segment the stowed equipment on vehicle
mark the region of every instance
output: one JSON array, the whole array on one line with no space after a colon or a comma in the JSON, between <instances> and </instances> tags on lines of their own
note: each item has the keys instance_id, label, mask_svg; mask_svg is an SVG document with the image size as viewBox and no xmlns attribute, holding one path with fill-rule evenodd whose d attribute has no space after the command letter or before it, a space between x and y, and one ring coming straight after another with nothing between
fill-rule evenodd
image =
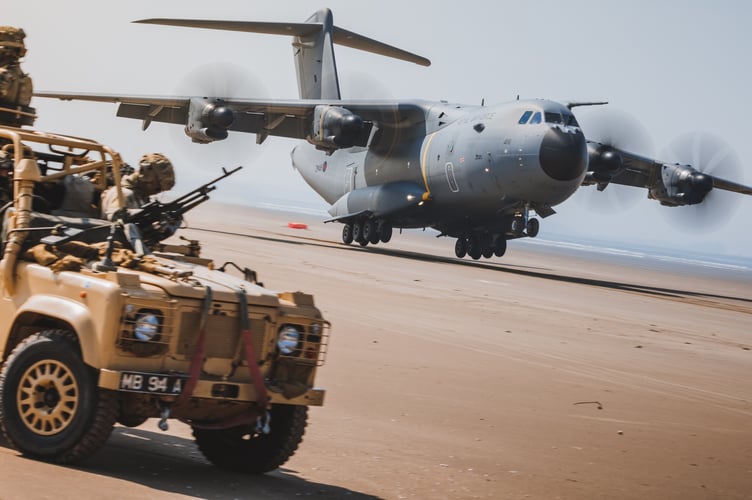
<instances>
[{"instance_id":1,"label":"stowed equipment on vehicle","mask_svg":"<svg viewBox=\"0 0 752 500\"><path fill-rule=\"evenodd\" d=\"M324 363L330 326L307 293L275 292L258 283L255 271L228 263L215 270L212 261L200 256L200 243L190 240L187 245L160 243L176 231L184 213L206 200L217 181L237 171L238 167L170 203L153 204L137 214L111 222L99 218L98 194L110 185L120 186L121 157L108 147L90 140L0 126L0 148L13 159L12 202L3 213L3 244L0 271L0 301L0 424L9 443L29 457L67 464L87 457L105 443L115 422L132 427L157 417L164 430L169 419L177 418L191 425L200 451L218 467L259 474L279 467L296 451L307 423L307 406L322 406L325 391L315 386L316 369ZM92 203L69 203L71 194L90 193ZM242 277L224 271L228 266L240 269ZM65 207L75 207L76 217L70 217Z\"/></svg>"}]
</instances>

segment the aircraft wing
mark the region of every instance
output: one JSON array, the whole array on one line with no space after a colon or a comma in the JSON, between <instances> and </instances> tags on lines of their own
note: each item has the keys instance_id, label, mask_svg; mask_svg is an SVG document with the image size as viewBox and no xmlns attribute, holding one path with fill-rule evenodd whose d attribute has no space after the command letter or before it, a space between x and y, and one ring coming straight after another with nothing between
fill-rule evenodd
<instances>
[{"instance_id":1,"label":"aircraft wing","mask_svg":"<svg viewBox=\"0 0 752 500\"><path fill-rule=\"evenodd\" d=\"M117 116L141 120L145 130L151 122L171 123L186 126L186 133L197 142L210 142L223 139L222 130L257 134L257 142L262 142L268 136L275 136L308 140L327 149L363 145L374 124L382 129L395 131L413 127L425 122L425 115L420 103L370 100L273 100L218 98L175 97L74 93L41 91L33 93L36 97L118 103ZM327 139L333 138L350 115L358 116L365 124L354 144L328 144Z\"/></svg>"},{"instance_id":2,"label":"aircraft wing","mask_svg":"<svg viewBox=\"0 0 752 500\"><path fill-rule=\"evenodd\" d=\"M711 189L718 189L752 196L752 187L734 182L707 172L716 171L741 170L736 166L738 159L728 151L716 151L704 157L694 158L699 163L692 165L688 164L670 163L636 154L609 145L588 141L589 168L582 185L596 185L601 192L611 183L649 189L649 197L671 206L690 205L700 203Z\"/></svg>"}]
</instances>

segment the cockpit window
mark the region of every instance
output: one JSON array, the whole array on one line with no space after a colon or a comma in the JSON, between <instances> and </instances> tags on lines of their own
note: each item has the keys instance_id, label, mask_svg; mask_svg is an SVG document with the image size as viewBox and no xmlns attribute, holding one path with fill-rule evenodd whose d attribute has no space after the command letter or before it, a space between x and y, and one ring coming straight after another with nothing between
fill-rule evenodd
<instances>
[{"instance_id":1,"label":"cockpit window","mask_svg":"<svg viewBox=\"0 0 752 500\"><path fill-rule=\"evenodd\" d=\"M545 120L547 123L560 124L562 123L562 117L560 113L546 112L545 113Z\"/></svg>"},{"instance_id":2,"label":"cockpit window","mask_svg":"<svg viewBox=\"0 0 752 500\"><path fill-rule=\"evenodd\" d=\"M535 112L532 118L529 123L532 124L540 124L541 122L542 117L540 112Z\"/></svg>"},{"instance_id":3,"label":"cockpit window","mask_svg":"<svg viewBox=\"0 0 752 500\"><path fill-rule=\"evenodd\" d=\"M526 124L533 113L534 112L527 110L529 111L525 111L518 121L519 124Z\"/></svg>"},{"instance_id":4,"label":"cockpit window","mask_svg":"<svg viewBox=\"0 0 752 500\"><path fill-rule=\"evenodd\" d=\"M564 117L566 125L575 127L579 127L579 125L574 115L569 114L565 114Z\"/></svg>"}]
</instances>

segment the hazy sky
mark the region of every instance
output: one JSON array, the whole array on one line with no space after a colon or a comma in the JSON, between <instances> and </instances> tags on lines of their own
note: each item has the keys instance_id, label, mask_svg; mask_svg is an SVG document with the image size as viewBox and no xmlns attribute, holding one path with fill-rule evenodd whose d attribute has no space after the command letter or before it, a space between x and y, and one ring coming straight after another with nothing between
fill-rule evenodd
<instances>
[{"instance_id":1,"label":"hazy sky","mask_svg":"<svg viewBox=\"0 0 752 500\"><path fill-rule=\"evenodd\" d=\"M752 9L748 1L527 1L523 2L455 1L370 1L334 0L322 4L298 0L276 2L131 0L127 2L9 0L3 3L1 23L19 26L26 30L28 53L22 65L40 90L158 95L221 94L237 97L297 98L297 88L289 37L285 37L131 24L136 18L163 17L303 22L317 8L331 7L336 25L429 57L433 65L427 68L342 47L335 48L343 97L423 98L471 104L504 102L519 97L561 100L608 100L612 107L636 117L653 139L654 149L643 153L661 153L673 139L689 132L708 132L723 138L737 154L744 169L735 180L752 185L752 142L750 138L752 72L750 68ZM291 168L289 153L295 141L271 137L260 148L251 134L232 134L229 140L207 146L192 145L179 127L155 123L144 133L138 121L115 118L116 105L36 99L37 128L98 139L120 151L126 160L135 163L143 152L158 151L169 155L178 170L177 193L218 175L220 166L244 165L246 169L218 188L213 197L236 202L266 202L325 209L326 205ZM639 191L632 205L618 210L593 200L592 188L585 188L557 208L558 214L542 221L541 236L565 235L590 240L607 240L618 246L637 243L677 250L733 255L752 259L752 197L740 196L736 210L719 215L719 229L700 232L678 228L675 209L661 207ZM230 67L238 77L235 85L213 80L212 76Z\"/></svg>"}]
</instances>

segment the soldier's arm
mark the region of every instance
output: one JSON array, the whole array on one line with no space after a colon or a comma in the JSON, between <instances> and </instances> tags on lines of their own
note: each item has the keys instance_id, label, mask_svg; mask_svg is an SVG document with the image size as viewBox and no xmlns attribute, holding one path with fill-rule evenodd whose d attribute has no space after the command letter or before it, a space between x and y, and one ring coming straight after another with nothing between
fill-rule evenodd
<instances>
[{"instance_id":1,"label":"soldier's arm","mask_svg":"<svg viewBox=\"0 0 752 500\"><path fill-rule=\"evenodd\" d=\"M8 98L11 88L12 78L9 71L5 68L0 67L0 98Z\"/></svg>"}]
</instances>

